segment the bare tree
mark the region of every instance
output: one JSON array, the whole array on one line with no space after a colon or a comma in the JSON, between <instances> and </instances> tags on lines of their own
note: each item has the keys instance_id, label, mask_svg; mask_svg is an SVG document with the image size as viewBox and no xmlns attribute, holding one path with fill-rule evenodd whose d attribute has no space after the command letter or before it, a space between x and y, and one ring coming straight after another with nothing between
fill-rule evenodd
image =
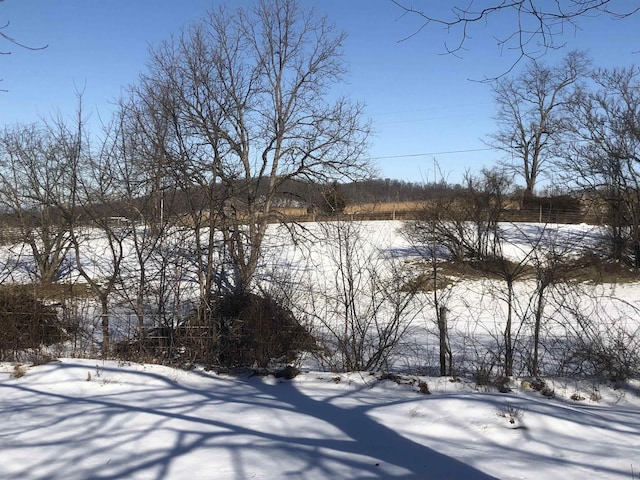
<instances>
[{"instance_id":1,"label":"bare tree","mask_svg":"<svg viewBox=\"0 0 640 480\"><path fill-rule=\"evenodd\" d=\"M75 207L83 217L83 223L71 225L72 238L75 255L75 266L79 274L96 296L100 304L100 322L102 334L102 353L107 356L111 350L111 301L121 275L121 266L126 253L125 241L132 234L122 208L124 197L117 178L116 162L108 142L103 142L99 151L90 153L88 146L83 145L83 139L79 139L78 144L76 161L83 164L82 174L77 176L77 182L75 186Z\"/></svg>"},{"instance_id":2,"label":"bare tree","mask_svg":"<svg viewBox=\"0 0 640 480\"><path fill-rule=\"evenodd\" d=\"M498 169L490 170L485 169L478 175L466 174L464 187L450 191L431 200L427 201L419 219L410 225L407 233L414 243L428 246L436 245L445 251L445 256L454 261L479 260L495 253L498 225L511 184L510 177Z\"/></svg>"},{"instance_id":3,"label":"bare tree","mask_svg":"<svg viewBox=\"0 0 640 480\"><path fill-rule=\"evenodd\" d=\"M148 143L137 117L138 111L123 103L104 139L111 161L104 165L113 185L107 197L99 196L105 201L104 210L111 213L115 219L103 223L110 229L119 223L119 227L126 230L126 245L121 245L128 250L128 261L121 263L121 267L116 272L119 277L114 287L133 310L137 319L137 334L143 347L148 327L146 315L150 313L155 320L164 313L165 295L158 290L166 284L162 281L167 265L161 251L167 232L169 215L164 214L165 209L169 212L174 195L161 188L163 163L153 145ZM114 236L107 231L107 237Z\"/></svg>"},{"instance_id":4,"label":"bare tree","mask_svg":"<svg viewBox=\"0 0 640 480\"><path fill-rule=\"evenodd\" d=\"M593 73L594 87L589 91L583 92L572 105L571 123L572 127L571 138L564 146L564 170L567 183L572 184L593 198L597 199L604 208L604 220L609 229L612 258L629 262L636 267L640 267L640 121L637 114L640 109L640 68L633 66L628 68L599 70Z\"/></svg>"},{"instance_id":5,"label":"bare tree","mask_svg":"<svg viewBox=\"0 0 640 480\"><path fill-rule=\"evenodd\" d=\"M7 127L0 137L0 202L13 230L19 233L15 237L28 245L35 264L35 275L38 282L51 283L60 279L67 254L71 247L70 233L63 219L55 207L57 202L67 202L70 193L63 174L67 160L65 154L63 132L49 128L45 125L33 125Z\"/></svg>"},{"instance_id":6,"label":"bare tree","mask_svg":"<svg viewBox=\"0 0 640 480\"><path fill-rule=\"evenodd\" d=\"M575 90L580 87L581 81L587 74L591 63L584 52L575 51L568 54L560 64L554 67L548 67L536 61L531 62L522 73L512 78L503 77L492 86L497 107L496 118L498 129L491 137L490 145L506 153L511 158L504 163L525 181L524 203L533 196L539 176L546 171L554 154L554 148L561 140L569 125L566 119L566 112Z\"/></svg>"},{"instance_id":7,"label":"bare tree","mask_svg":"<svg viewBox=\"0 0 640 480\"><path fill-rule=\"evenodd\" d=\"M74 257L74 268L98 298L101 306L100 322L102 333L102 346L104 355L110 351L110 301L124 253L122 244L126 229L121 229L112 223L115 209L122 205L118 199L116 177L113 170L113 156L108 142L96 143L100 148L92 151L82 109L81 95L79 95L79 105L73 123L59 117L46 126L55 139L56 168L41 172L52 180L45 186L47 206L55 212L57 218L68 237ZM104 243L94 243L100 232L104 233Z\"/></svg>"},{"instance_id":8,"label":"bare tree","mask_svg":"<svg viewBox=\"0 0 640 480\"><path fill-rule=\"evenodd\" d=\"M500 223L502 213L511 184L509 177L499 170L484 170L480 176L467 175L467 186L442 204L443 198L427 204L423 218L411 225L408 235L416 245L422 245L429 253L426 257L430 263L434 284L438 279L438 268L435 253L439 249L444 249L450 259L489 277L492 283L496 278L499 282L493 289L493 295L504 303L506 310L503 328L497 339L500 348L495 358L500 360L504 376L513 375L517 348L516 341L521 328L518 300L515 289L516 283L527 274L531 251L526 252L515 262L505 254L506 241L503 227ZM434 303L441 347L441 372L446 372L446 357L450 348L445 343L447 332L446 311L442 311L437 291L434 291Z\"/></svg>"},{"instance_id":9,"label":"bare tree","mask_svg":"<svg viewBox=\"0 0 640 480\"><path fill-rule=\"evenodd\" d=\"M581 254L584 248L586 234L579 234L569 231L563 231L558 225L554 228L547 224L541 224L525 227L514 225L512 227L526 255L529 271L525 272L527 277L531 276L534 281L534 289L524 289L522 295L526 304L522 316L527 322L531 332L531 347L528 365L529 373L535 376L542 375L542 356L541 351L546 345L548 338L543 337L545 324L563 307L553 300L559 291L570 292L566 285L574 280L581 265L575 258L575 254ZM549 308L553 309L552 314L548 312Z\"/></svg>"},{"instance_id":10,"label":"bare tree","mask_svg":"<svg viewBox=\"0 0 640 480\"><path fill-rule=\"evenodd\" d=\"M60 280L64 261L72 265L96 294L102 306L101 320L104 352L109 351L109 297L114 287L117 269L122 259L122 248L118 236L108 236L106 253L112 252L111 258L96 251L96 244L90 244L92 231L86 226L108 226L106 211L110 209L115 198L109 195L114 178L111 172L98 166L89 151L80 102L75 122L70 123L60 118L42 124L6 130L0 140L2 147L2 167L0 171L1 192L0 199L20 234L19 238L30 247L37 269L37 279L45 284ZM103 276L101 271L110 258L112 276ZM92 266L87 266L87 257L94 261Z\"/></svg>"},{"instance_id":11,"label":"bare tree","mask_svg":"<svg viewBox=\"0 0 640 480\"><path fill-rule=\"evenodd\" d=\"M498 0L491 2L479 2L475 1L455 2L444 14L440 4L431 4L418 8L411 6L404 0L390 0L407 14L417 17L423 21L416 31L412 32L409 37L416 35L425 28L442 27L453 39L452 43L444 42L445 52L459 57L467 48L467 44L472 40L474 29L485 28L489 22L494 21L504 29L503 35L494 37L500 51L515 51L515 59L507 73L524 59L537 59L549 51L562 48L566 43L562 37L568 29L576 31L580 29L581 19L598 15L603 15L616 19L628 18L640 11L640 7L618 0L559 0L552 2L536 2L532 0Z\"/></svg>"},{"instance_id":12,"label":"bare tree","mask_svg":"<svg viewBox=\"0 0 640 480\"><path fill-rule=\"evenodd\" d=\"M147 93L170 92L174 100L173 119L181 132L182 152L199 152L203 163L196 168L206 173L210 184L215 183L234 194L221 212L222 229L227 251L234 266L233 284L239 292L249 288L260 258L267 223L274 218L272 207L279 185L292 178L324 179L357 177L366 173L369 164L361 157L370 127L363 119L363 107L344 98L330 99L329 92L343 77L344 69L340 48L345 34L336 33L333 26L310 10L302 9L295 0L278 0L274 2L260 1L253 9L241 9L231 12L223 8L209 13L207 17L153 51L149 72L142 77Z\"/></svg>"},{"instance_id":13,"label":"bare tree","mask_svg":"<svg viewBox=\"0 0 640 480\"><path fill-rule=\"evenodd\" d=\"M159 82L158 78L143 77L138 85L130 88L129 95L120 102L118 144L123 184L134 186L126 188L141 210L132 213L136 227L133 234L134 248L139 259L138 273L140 277L137 304L139 329L143 334L144 314L143 309L144 297L152 293L157 297L154 314L158 319L165 336L172 337L186 317L180 298L191 297L197 317L189 321L197 322L201 334L206 329L207 345L202 346L202 351L208 350L214 358L217 353L217 342L219 334L219 320L215 316L215 302L225 288L225 249L221 237L223 210L230 206L229 185L223 185L217 172L220 159L215 160L215 148L195 135L193 125L185 120L178 92ZM197 280L197 291L188 293L170 281L178 271ZM152 257L152 269L145 266ZM141 229L144 224L149 225L150 229ZM219 145L212 135L210 141Z\"/></svg>"},{"instance_id":14,"label":"bare tree","mask_svg":"<svg viewBox=\"0 0 640 480\"><path fill-rule=\"evenodd\" d=\"M327 248L328 271L324 271L322 267L310 268L309 291L306 302L302 302L298 307L311 324L318 325L314 336L323 343L322 358L334 371L375 371L389 369L401 351L402 343L422 307L418 299L419 291L418 284L413 281L413 273L401 267L397 259L384 257L377 247L369 243L363 226L356 222L335 220L320 225L326 236L322 243Z\"/></svg>"}]
</instances>

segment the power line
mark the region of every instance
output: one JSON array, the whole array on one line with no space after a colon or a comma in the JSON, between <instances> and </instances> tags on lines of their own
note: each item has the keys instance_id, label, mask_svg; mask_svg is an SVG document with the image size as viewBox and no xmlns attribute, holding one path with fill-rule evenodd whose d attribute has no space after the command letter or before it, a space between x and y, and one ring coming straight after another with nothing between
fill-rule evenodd
<instances>
[{"instance_id":1,"label":"power line","mask_svg":"<svg viewBox=\"0 0 640 480\"><path fill-rule=\"evenodd\" d=\"M451 154L464 153L469 153L485 151L492 151L498 149L487 147L489 148L484 148L461 150L447 151L433 152L421 153L398 155L375 157L368 158L370 160L378 160L393 159L404 158L417 157L430 156Z\"/></svg>"}]
</instances>

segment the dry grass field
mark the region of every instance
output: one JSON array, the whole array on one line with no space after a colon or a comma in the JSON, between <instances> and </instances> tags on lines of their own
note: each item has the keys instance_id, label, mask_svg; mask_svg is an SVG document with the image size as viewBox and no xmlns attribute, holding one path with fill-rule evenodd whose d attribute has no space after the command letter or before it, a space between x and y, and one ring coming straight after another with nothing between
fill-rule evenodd
<instances>
[{"instance_id":1,"label":"dry grass field","mask_svg":"<svg viewBox=\"0 0 640 480\"><path fill-rule=\"evenodd\" d=\"M366 203L347 205L340 217L356 220L366 221L373 220L414 220L420 218L422 212L427 205L427 201L407 201L405 202L388 202ZM565 212L559 211L555 212L540 208L533 208L525 209L519 208L517 204L512 203L503 211L502 220L509 222L562 223L572 224L583 223L597 224L602 223L602 212L597 209L584 205L581 212ZM329 221L333 215L320 212L310 212L303 208L284 207L275 209L279 217L291 221L310 222L324 219Z\"/></svg>"},{"instance_id":2,"label":"dry grass field","mask_svg":"<svg viewBox=\"0 0 640 480\"><path fill-rule=\"evenodd\" d=\"M342 214L344 216L359 220L389 220L402 219L407 220L417 218L419 214L426 204L423 202L380 202L378 203L367 203L348 205ZM332 215L319 212L309 212L306 208L281 207L276 209L279 215L295 221L315 221L323 218L328 219Z\"/></svg>"}]
</instances>

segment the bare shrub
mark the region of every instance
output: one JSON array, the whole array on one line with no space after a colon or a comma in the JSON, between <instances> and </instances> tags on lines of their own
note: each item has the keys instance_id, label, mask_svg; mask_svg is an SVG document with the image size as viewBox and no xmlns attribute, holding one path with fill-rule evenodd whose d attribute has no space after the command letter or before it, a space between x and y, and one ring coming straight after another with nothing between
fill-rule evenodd
<instances>
[{"instance_id":1,"label":"bare shrub","mask_svg":"<svg viewBox=\"0 0 640 480\"><path fill-rule=\"evenodd\" d=\"M562 321L566 329L564 374L591 377L613 381L625 381L640 374L640 328L636 321L638 310L633 304L616 298L613 290L608 287L596 286L583 287L580 296L563 295Z\"/></svg>"},{"instance_id":2,"label":"bare shrub","mask_svg":"<svg viewBox=\"0 0 640 480\"><path fill-rule=\"evenodd\" d=\"M271 362L284 363L294 362L301 351L315 349L315 341L306 329L298 322L292 311L268 295L245 294L241 295L231 294L221 299L217 307L217 313L220 323L220 351L219 360L222 365L231 366L250 366L267 367Z\"/></svg>"},{"instance_id":3,"label":"bare shrub","mask_svg":"<svg viewBox=\"0 0 640 480\"><path fill-rule=\"evenodd\" d=\"M544 387L540 392L542 395L548 398L552 398L555 397L555 390L549 387Z\"/></svg>"},{"instance_id":4,"label":"bare shrub","mask_svg":"<svg viewBox=\"0 0 640 480\"><path fill-rule=\"evenodd\" d=\"M289 380L294 378L302 372L297 368L288 364L287 366L281 369L276 370L273 374L275 378L283 378Z\"/></svg>"},{"instance_id":5,"label":"bare shrub","mask_svg":"<svg viewBox=\"0 0 640 480\"><path fill-rule=\"evenodd\" d=\"M417 300L418 289L409 281L413 274L404 269L402 263L391 257L386 257L378 248L367 241L363 227L359 223L335 221L324 225L328 260L327 266L333 274L320 273L310 268L309 293L307 303L299 307L310 322L318 326L317 337L324 347L318 354L319 361L334 371L389 371L403 344L403 340L422 307Z\"/></svg>"},{"instance_id":6,"label":"bare shrub","mask_svg":"<svg viewBox=\"0 0 640 480\"><path fill-rule=\"evenodd\" d=\"M524 416L524 411L520 408L516 406L512 405L504 405L497 410L497 415L503 418L505 418L510 425L520 425Z\"/></svg>"},{"instance_id":7,"label":"bare shrub","mask_svg":"<svg viewBox=\"0 0 640 480\"><path fill-rule=\"evenodd\" d=\"M640 339L617 325L612 329L600 332L596 335L587 335L578 339L573 352L574 361L580 362L585 370L591 375L613 381L625 381L640 374Z\"/></svg>"},{"instance_id":8,"label":"bare shrub","mask_svg":"<svg viewBox=\"0 0 640 480\"><path fill-rule=\"evenodd\" d=\"M476 385L481 386L487 386L491 384L492 378L491 370L483 367L479 367L474 373L473 377Z\"/></svg>"},{"instance_id":9,"label":"bare shrub","mask_svg":"<svg viewBox=\"0 0 640 480\"><path fill-rule=\"evenodd\" d=\"M418 388L421 394L430 395L431 393L427 382L423 381L419 381L418 384Z\"/></svg>"},{"instance_id":10,"label":"bare shrub","mask_svg":"<svg viewBox=\"0 0 640 480\"><path fill-rule=\"evenodd\" d=\"M213 314L204 318L195 312L183 319L146 330L144 335L133 340L125 340L114 345L114 352L121 360L150 361L176 365L189 366L198 363L227 367L279 368L296 362L302 352L315 350L316 341L306 328L302 326L293 313L283 302L267 294L239 294L231 292L212 301L214 308Z\"/></svg>"},{"instance_id":11,"label":"bare shrub","mask_svg":"<svg viewBox=\"0 0 640 480\"><path fill-rule=\"evenodd\" d=\"M38 350L43 346L47 346L65 340L66 334L59 321L55 309L46 305L31 294L23 290L0 289L0 358L5 361L17 360L21 353L30 350Z\"/></svg>"}]
</instances>

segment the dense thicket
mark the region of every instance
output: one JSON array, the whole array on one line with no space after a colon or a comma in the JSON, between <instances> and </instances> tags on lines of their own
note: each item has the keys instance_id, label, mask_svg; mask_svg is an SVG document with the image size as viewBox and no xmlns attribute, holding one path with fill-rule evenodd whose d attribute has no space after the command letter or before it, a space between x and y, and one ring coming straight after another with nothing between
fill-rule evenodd
<instances>
[{"instance_id":1,"label":"dense thicket","mask_svg":"<svg viewBox=\"0 0 640 480\"><path fill-rule=\"evenodd\" d=\"M637 336L601 295L583 295L584 270L612 258L617 272L634 280L640 261L640 73L637 67L593 70L585 53L572 52L556 66L533 60L521 73L495 82L498 129L491 139L509 160L465 175L459 184L410 182L375 178L365 152L370 128L362 105L334 95L345 72L341 52L344 36L325 19L292 0L260 1L251 8L217 10L152 50L148 68L122 98L113 119L99 138L87 133L81 100L76 119L6 127L0 134L0 236L4 253L1 283L82 284L83 295L60 299L55 311L33 296L3 296L1 350L13 352L47 345L68 338L57 322L57 315L82 328L65 345L84 352L172 362L259 366L293 362L303 350L330 369L396 369L401 350L421 352L420 363L429 365L432 346L405 344L406 336L422 328L415 319L427 318L425 338L436 334L440 373L454 375L457 369L509 376L524 372L536 376L560 364L567 370L621 377L637 371ZM372 232L358 224L356 211L376 211L393 219L402 204L414 210L404 232L412 246L379 251ZM483 278L481 301L490 298L495 324L484 337L470 330L482 315L469 309L454 316L449 310L460 277ZM548 223L588 222L604 226L607 233L595 252L580 252L580 238L564 244L547 232ZM285 264L284 251L293 245L301 265ZM285 226L286 237L267 237L274 224ZM587 315L579 298L598 298ZM607 366L603 359L617 351L625 354ZM454 329L456 321L465 322L467 332ZM319 225L291 221L321 219ZM519 250L514 260L506 250ZM580 261L565 261L578 253Z\"/></svg>"},{"instance_id":2,"label":"dense thicket","mask_svg":"<svg viewBox=\"0 0 640 480\"><path fill-rule=\"evenodd\" d=\"M20 358L19 352L26 350L36 349L65 341L68 336L59 319L55 308L48 306L32 294L24 290L17 290L2 288L0 292L0 358L4 361L12 361Z\"/></svg>"}]
</instances>

